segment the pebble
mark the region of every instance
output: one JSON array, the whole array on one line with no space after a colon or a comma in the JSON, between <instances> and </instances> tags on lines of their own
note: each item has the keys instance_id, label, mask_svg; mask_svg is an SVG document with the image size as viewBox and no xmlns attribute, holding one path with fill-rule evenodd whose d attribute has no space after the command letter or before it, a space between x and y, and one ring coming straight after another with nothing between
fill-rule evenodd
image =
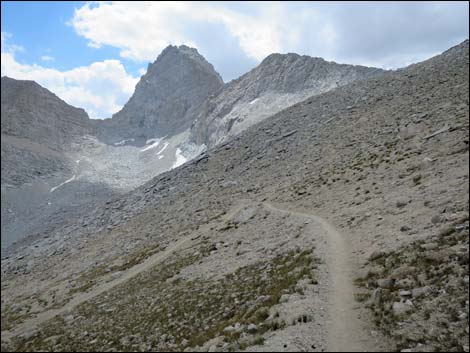
<instances>
[{"instance_id":1,"label":"pebble","mask_svg":"<svg viewBox=\"0 0 470 353\"><path fill-rule=\"evenodd\" d=\"M408 203L408 200L397 200L396 205L397 208L401 208L405 207Z\"/></svg>"},{"instance_id":2,"label":"pebble","mask_svg":"<svg viewBox=\"0 0 470 353\"><path fill-rule=\"evenodd\" d=\"M408 225L403 225L400 227L400 231L404 232L412 230L410 229L412 228L408 226Z\"/></svg>"},{"instance_id":3,"label":"pebble","mask_svg":"<svg viewBox=\"0 0 470 353\"><path fill-rule=\"evenodd\" d=\"M425 244L422 244L420 247L425 250L433 250L439 247L439 244L435 243L429 243Z\"/></svg>"},{"instance_id":4,"label":"pebble","mask_svg":"<svg viewBox=\"0 0 470 353\"><path fill-rule=\"evenodd\" d=\"M391 289L393 288L395 284L395 280L393 279L379 279L378 281L377 279L377 284L380 288L387 289Z\"/></svg>"},{"instance_id":5,"label":"pebble","mask_svg":"<svg viewBox=\"0 0 470 353\"><path fill-rule=\"evenodd\" d=\"M397 315L405 314L412 310L413 306L411 301L407 300L406 302L394 302L392 308L394 314Z\"/></svg>"}]
</instances>

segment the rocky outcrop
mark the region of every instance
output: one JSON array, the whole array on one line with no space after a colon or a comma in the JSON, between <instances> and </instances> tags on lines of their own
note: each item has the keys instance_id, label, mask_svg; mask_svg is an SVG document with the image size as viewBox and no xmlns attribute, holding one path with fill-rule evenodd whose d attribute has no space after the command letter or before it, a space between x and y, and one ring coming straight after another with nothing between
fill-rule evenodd
<instances>
[{"instance_id":1,"label":"rocky outcrop","mask_svg":"<svg viewBox=\"0 0 470 353\"><path fill-rule=\"evenodd\" d=\"M339 64L312 57L290 53L288 54L272 54L265 58L259 66L237 79L230 82L214 97L208 98L198 115L192 127L192 138L193 142L211 147L238 133L289 106L299 102L310 96L322 93L351 82L380 74L383 70L361 66Z\"/></svg>"},{"instance_id":2,"label":"rocky outcrop","mask_svg":"<svg viewBox=\"0 0 470 353\"><path fill-rule=\"evenodd\" d=\"M136 87L133 95L123 108L110 119L97 123L100 129L100 138L107 142L114 143L120 140L133 138L137 144L151 138L176 135L190 127L202 103L210 96L218 92L223 85L222 78L206 60L195 49L182 45L178 47L170 45L159 55L155 62L149 65L146 74L142 76Z\"/></svg>"}]
</instances>

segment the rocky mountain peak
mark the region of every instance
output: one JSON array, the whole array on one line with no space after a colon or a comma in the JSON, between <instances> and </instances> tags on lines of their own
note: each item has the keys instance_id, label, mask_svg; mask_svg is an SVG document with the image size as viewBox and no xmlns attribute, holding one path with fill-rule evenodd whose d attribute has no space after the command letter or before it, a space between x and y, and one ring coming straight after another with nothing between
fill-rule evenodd
<instances>
[{"instance_id":1,"label":"rocky mountain peak","mask_svg":"<svg viewBox=\"0 0 470 353\"><path fill-rule=\"evenodd\" d=\"M141 78L136 87L133 95L123 108L110 119L96 123L101 129L101 138L107 142L115 142L119 140L131 138L141 142L151 138L177 134L189 128L199 107L207 98L220 90L223 85L222 78L197 50L184 45L178 46L171 45L165 48L153 63L149 64L147 72Z\"/></svg>"},{"instance_id":2,"label":"rocky mountain peak","mask_svg":"<svg viewBox=\"0 0 470 353\"><path fill-rule=\"evenodd\" d=\"M170 45L165 48L153 63L149 63L147 73L152 73L153 75L160 65L166 65L166 63L179 62L178 57L183 57L192 60L192 64L198 65L204 70L212 74L216 73L216 76L221 80L219 81L223 83L222 77L216 72L212 64L211 64L199 53L197 49L184 45L176 46Z\"/></svg>"},{"instance_id":3,"label":"rocky mountain peak","mask_svg":"<svg viewBox=\"0 0 470 353\"><path fill-rule=\"evenodd\" d=\"M285 54L274 53L265 58L259 65L239 78L228 83L218 94L207 101L192 128L192 139L197 144L204 144L208 146L213 146L221 142L230 136L236 135L250 126L272 115L277 112L310 96L323 93L348 83L382 73L381 69L352 65L338 64L334 62L329 62L321 58L313 57L291 53Z\"/></svg>"}]
</instances>

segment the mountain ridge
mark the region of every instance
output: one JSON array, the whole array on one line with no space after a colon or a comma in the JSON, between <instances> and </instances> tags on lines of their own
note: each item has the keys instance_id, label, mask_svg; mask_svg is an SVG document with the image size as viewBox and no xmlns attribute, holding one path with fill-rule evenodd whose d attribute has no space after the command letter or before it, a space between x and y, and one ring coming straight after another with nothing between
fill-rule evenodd
<instances>
[{"instance_id":1,"label":"mountain ridge","mask_svg":"<svg viewBox=\"0 0 470 353\"><path fill-rule=\"evenodd\" d=\"M284 54L274 53L265 58L259 65L237 79L225 84L222 90L214 97L210 98L205 102L202 110L197 117L191 129L191 140L196 144L203 144L209 146L213 146L224 141L230 136L234 136L255 123L279 111L304 99L313 94L319 94L356 80L383 73L385 70L356 65L339 64L322 59L292 53Z\"/></svg>"}]
</instances>

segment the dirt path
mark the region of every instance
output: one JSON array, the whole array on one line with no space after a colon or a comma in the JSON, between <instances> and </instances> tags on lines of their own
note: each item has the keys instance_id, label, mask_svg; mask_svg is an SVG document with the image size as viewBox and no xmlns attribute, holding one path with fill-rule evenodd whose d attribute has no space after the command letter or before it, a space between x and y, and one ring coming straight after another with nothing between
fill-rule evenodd
<instances>
[{"instance_id":1,"label":"dirt path","mask_svg":"<svg viewBox=\"0 0 470 353\"><path fill-rule=\"evenodd\" d=\"M353 295L352 268L349 258L350 254L345 239L332 225L322 218L313 214L303 211L290 209L284 206L271 204L266 202L264 206L273 211L284 213L313 221L327 233L328 251L326 255L326 261L330 279L329 300L329 321L327 325L328 333L328 351L376 351L377 347L368 333L353 307L355 303ZM18 335L34 331L38 325L54 317L68 312L77 306L127 281L140 273L149 269L168 258L174 252L180 250L185 246L192 246L195 240L194 236L188 236L175 243L162 252L153 255L144 262L129 269L119 278L95 287L87 292L81 293L76 296L62 308L45 311L17 326L13 331L2 331L2 339L7 340ZM223 218L229 218L248 204L249 200L242 200L227 214Z\"/></svg>"},{"instance_id":2,"label":"dirt path","mask_svg":"<svg viewBox=\"0 0 470 353\"><path fill-rule=\"evenodd\" d=\"M4 341L21 334L33 331L40 324L58 315L68 312L78 305L91 299L123 283L142 272L147 270L166 259L174 252L183 248L183 246L191 244L193 240L191 236L189 236L182 239L170 246L162 252L154 254L142 263L135 266L124 272L122 276L116 279L93 288L90 291L81 293L76 296L64 306L61 308L48 310L40 313L35 317L24 322L11 331L2 331L1 336Z\"/></svg>"},{"instance_id":3,"label":"dirt path","mask_svg":"<svg viewBox=\"0 0 470 353\"><path fill-rule=\"evenodd\" d=\"M190 246L194 243L195 239L192 235L181 239L163 251L155 254L150 257L144 262L133 267L124 272L122 276L116 279L95 287L89 291L78 294L64 306L61 308L48 310L40 313L36 316L16 326L13 331L1 331L1 336L2 340L7 340L24 333L32 332L40 324L57 316L68 312L77 306L127 281L140 273L149 269L168 258L174 252L180 250L185 246ZM229 219L251 201L247 200L240 200L227 214L223 216L223 219ZM208 227L207 223L205 226Z\"/></svg>"},{"instance_id":4,"label":"dirt path","mask_svg":"<svg viewBox=\"0 0 470 353\"><path fill-rule=\"evenodd\" d=\"M378 347L374 339L370 337L370 333L365 329L364 324L358 317L357 310L353 310L356 304L353 294L354 287L352 281L352 269L349 248L343 235L338 232L335 227L319 216L299 210L293 210L281 205L276 205L269 203L263 203L267 208L271 210L285 213L312 220L321 226L327 233L327 239L329 251L326 260L330 278L329 303L328 344L328 351L344 352L351 351L376 351Z\"/></svg>"}]
</instances>

